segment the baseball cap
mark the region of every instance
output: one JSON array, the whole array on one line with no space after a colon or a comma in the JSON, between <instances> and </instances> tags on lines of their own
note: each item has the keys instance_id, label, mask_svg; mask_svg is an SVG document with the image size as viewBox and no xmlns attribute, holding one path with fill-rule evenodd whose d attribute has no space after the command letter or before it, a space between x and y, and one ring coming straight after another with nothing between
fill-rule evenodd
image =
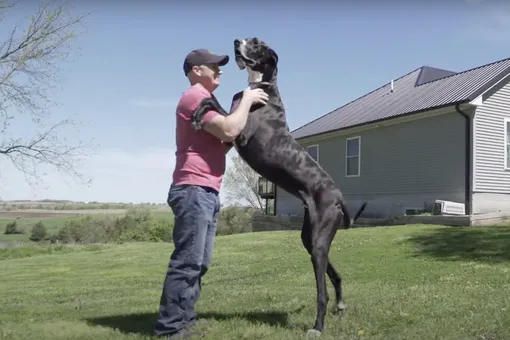
<instances>
[{"instance_id":1,"label":"baseball cap","mask_svg":"<svg viewBox=\"0 0 510 340\"><path fill-rule=\"evenodd\" d=\"M213 53L206 49L197 49L190 52L186 57L184 61L183 67L185 75L191 70L193 66L198 66L206 64L217 64L220 66L226 65L229 61L229 55L217 55Z\"/></svg>"}]
</instances>

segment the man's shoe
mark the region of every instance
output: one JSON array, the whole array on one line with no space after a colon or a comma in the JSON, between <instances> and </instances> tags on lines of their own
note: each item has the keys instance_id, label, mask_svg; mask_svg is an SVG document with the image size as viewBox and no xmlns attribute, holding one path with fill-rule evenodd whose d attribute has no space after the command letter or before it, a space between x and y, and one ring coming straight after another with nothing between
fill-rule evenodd
<instances>
[{"instance_id":1,"label":"man's shoe","mask_svg":"<svg viewBox=\"0 0 510 340\"><path fill-rule=\"evenodd\" d=\"M167 340L182 339L188 339L192 337L196 337L203 336L204 334L195 330L191 330L187 328L182 329L176 333L167 336Z\"/></svg>"}]
</instances>

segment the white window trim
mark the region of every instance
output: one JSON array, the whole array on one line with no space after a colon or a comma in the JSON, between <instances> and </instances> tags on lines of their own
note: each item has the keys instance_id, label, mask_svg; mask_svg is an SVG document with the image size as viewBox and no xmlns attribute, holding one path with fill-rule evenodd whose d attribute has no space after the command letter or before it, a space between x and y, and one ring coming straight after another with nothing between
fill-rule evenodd
<instances>
[{"instance_id":1,"label":"white window trim","mask_svg":"<svg viewBox=\"0 0 510 340\"><path fill-rule=\"evenodd\" d=\"M312 148L316 148L317 150L316 155L317 153L317 158L316 162L319 163L319 158L320 160L319 153L319 144L315 144L307 146L307 152L309 152L309 149Z\"/></svg>"},{"instance_id":2,"label":"white window trim","mask_svg":"<svg viewBox=\"0 0 510 340\"><path fill-rule=\"evenodd\" d=\"M346 138L345 147L345 176L348 177L360 177L361 171L361 136L353 136L355 137ZM358 173L353 175L348 175L348 171L347 160L348 158L352 158L356 156L353 156L349 157L347 151L348 153L348 142L351 140L356 140L356 138L359 142L358 143L358 156L355 157L358 157Z\"/></svg>"},{"instance_id":3,"label":"white window trim","mask_svg":"<svg viewBox=\"0 0 510 340\"><path fill-rule=\"evenodd\" d=\"M504 129L503 127L504 135L504 169L506 170L510 170L510 164L507 164L508 153L507 151L508 147L507 146L510 142L510 140L508 140L508 135L509 131L507 129L508 123L510 123L510 118L505 118L504 121Z\"/></svg>"}]
</instances>

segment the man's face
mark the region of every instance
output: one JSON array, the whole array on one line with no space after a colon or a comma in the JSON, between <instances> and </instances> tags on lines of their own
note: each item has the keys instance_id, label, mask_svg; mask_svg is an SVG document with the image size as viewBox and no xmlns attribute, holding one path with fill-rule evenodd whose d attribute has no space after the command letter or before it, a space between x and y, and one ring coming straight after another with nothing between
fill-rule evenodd
<instances>
[{"instance_id":1,"label":"man's face","mask_svg":"<svg viewBox=\"0 0 510 340\"><path fill-rule=\"evenodd\" d=\"M199 77L202 84L207 87L213 89L217 88L220 82L219 78L222 72L217 64L205 64L207 65L196 66L194 67L195 71Z\"/></svg>"}]
</instances>

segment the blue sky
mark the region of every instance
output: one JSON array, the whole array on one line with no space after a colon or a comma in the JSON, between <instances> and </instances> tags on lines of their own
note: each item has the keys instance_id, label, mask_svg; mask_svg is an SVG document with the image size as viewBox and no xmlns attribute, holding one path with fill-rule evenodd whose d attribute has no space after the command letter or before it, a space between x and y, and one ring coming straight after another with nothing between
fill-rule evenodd
<instances>
[{"instance_id":1,"label":"blue sky","mask_svg":"<svg viewBox=\"0 0 510 340\"><path fill-rule=\"evenodd\" d=\"M192 2L188 5L159 1L144 5L132 1L88 2L75 2L75 12L91 12L80 35L73 44L77 50L59 74L61 87L51 94L51 99L60 105L53 112L56 119L70 115L83 123L79 133L72 136L85 140L94 139L99 148L79 170L92 179L90 187L79 186L47 167L44 185L34 188L4 159L0 159L0 199L37 199L44 198L133 202L164 202L171 179L174 162L175 133L174 114L176 101L188 85L182 70L183 57L192 49L205 47L219 54L233 54L233 39L256 36L270 44L279 54L279 87L286 107L290 128L294 129L412 70L424 65L459 71L501 59L510 57L510 7L502 2L451 0L447 2L406 2L382 6L375 2L366 2L370 7L353 6L354 1L297 3L293 8L288 1L273 5L260 1L220 2L210 6L205 2ZM247 74L232 62L223 68L222 84L215 93L225 107L229 105L232 94L246 87ZM6 32L14 22L18 22L35 8L35 2L10 13L10 17L0 23L1 31Z\"/></svg>"}]
</instances>

